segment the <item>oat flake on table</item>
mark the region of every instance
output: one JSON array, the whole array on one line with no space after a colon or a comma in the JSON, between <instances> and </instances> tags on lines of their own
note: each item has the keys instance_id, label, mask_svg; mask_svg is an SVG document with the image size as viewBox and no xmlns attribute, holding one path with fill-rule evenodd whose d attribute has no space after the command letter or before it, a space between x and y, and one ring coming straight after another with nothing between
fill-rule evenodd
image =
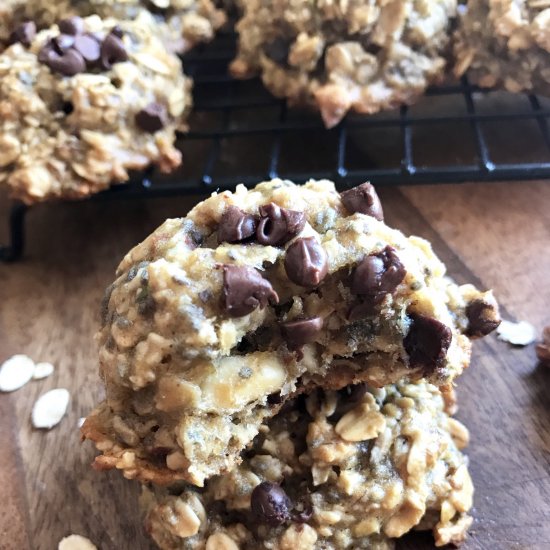
<instances>
[{"instance_id":1,"label":"oat flake on table","mask_svg":"<svg viewBox=\"0 0 550 550\"><path fill-rule=\"evenodd\" d=\"M88 538L78 535L74 534L64 538L60 541L58 546L58 550L97 550L97 548Z\"/></svg>"},{"instance_id":2,"label":"oat flake on table","mask_svg":"<svg viewBox=\"0 0 550 550\"><path fill-rule=\"evenodd\" d=\"M67 409L70 397L68 390L60 388L49 391L41 396L34 404L32 412L32 423L35 428L41 428L50 429L59 423L62 418L65 414Z\"/></svg>"},{"instance_id":3,"label":"oat flake on table","mask_svg":"<svg viewBox=\"0 0 550 550\"><path fill-rule=\"evenodd\" d=\"M45 362L36 363L32 377L32 378L37 380L45 378L51 375L55 371L54 367L51 363Z\"/></svg>"},{"instance_id":4,"label":"oat flake on table","mask_svg":"<svg viewBox=\"0 0 550 550\"><path fill-rule=\"evenodd\" d=\"M525 346L535 341L536 336L534 326L524 320L517 323L509 321L503 320L497 330L498 338L514 345Z\"/></svg>"},{"instance_id":5,"label":"oat flake on table","mask_svg":"<svg viewBox=\"0 0 550 550\"><path fill-rule=\"evenodd\" d=\"M18 354L5 361L0 368L0 391L5 392L10 392L18 389L25 385L32 377L34 372L35 366L34 361L26 355Z\"/></svg>"}]
</instances>

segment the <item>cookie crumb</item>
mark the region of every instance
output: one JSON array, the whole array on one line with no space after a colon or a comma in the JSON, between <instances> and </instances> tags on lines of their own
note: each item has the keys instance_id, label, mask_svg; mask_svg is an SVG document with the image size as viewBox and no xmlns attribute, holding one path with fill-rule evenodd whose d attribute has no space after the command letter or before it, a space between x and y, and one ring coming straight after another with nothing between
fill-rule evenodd
<instances>
[{"instance_id":1,"label":"cookie crumb","mask_svg":"<svg viewBox=\"0 0 550 550\"><path fill-rule=\"evenodd\" d=\"M34 361L26 355L18 354L5 361L0 368L0 391L5 392L12 392L22 387L29 382L33 375L35 368Z\"/></svg>"},{"instance_id":2,"label":"cookie crumb","mask_svg":"<svg viewBox=\"0 0 550 550\"><path fill-rule=\"evenodd\" d=\"M65 414L67 409L70 397L68 390L60 388L49 391L42 395L34 404L32 412L32 423L35 428L51 429L60 422L62 418Z\"/></svg>"},{"instance_id":3,"label":"cookie crumb","mask_svg":"<svg viewBox=\"0 0 550 550\"><path fill-rule=\"evenodd\" d=\"M45 362L40 362L35 365L34 370L32 377L33 379L37 380L46 378L51 375L55 371L54 367L51 363Z\"/></svg>"},{"instance_id":4,"label":"cookie crumb","mask_svg":"<svg viewBox=\"0 0 550 550\"><path fill-rule=\"evenodd\" d=\"M88 538L78 535L73 534L64 538L60 541L58 546L58 550L97 550L97 548Z\"/></svg>"},{"instance_id":5,"label":"cookie crumb","mask_svg":"<svg viewBox=\"0 0 550 550\"><path fill-rule=\"evenodd\" d=\"M503 320L497 330L498 338L502 340L518 346L525 346L535 341L535 329L530 323L523 321L516 323L509 321Z\"/></svg>"}]
</instances>

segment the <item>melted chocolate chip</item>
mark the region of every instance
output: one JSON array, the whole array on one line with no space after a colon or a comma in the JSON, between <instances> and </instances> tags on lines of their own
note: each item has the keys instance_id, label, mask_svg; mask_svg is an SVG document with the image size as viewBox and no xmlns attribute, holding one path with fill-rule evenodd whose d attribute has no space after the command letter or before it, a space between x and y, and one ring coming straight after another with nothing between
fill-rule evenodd
<instances>
[{"instance_id":1,"label":"melted chocolate chip","mask_svg":"<svg viewBox=\"0 0 550 550\"><path fill-rule=\"evenodd\" d=\"M289 349L296 349L315 340L323 326L323 319L320 317L309 318L296 320L281 323L281 331Z\"/></svg>"},{"instance_id":2,"label":"melted chocolate chip","mask_svg":"<svg viewBox=\"0 0 550 550\"><path fill-rule=\"evenodd\" d=\"M39 60L45 64L54 72L56 72L64 76L73 76L86 70L86 64L82 55L73 49L69 49L60 55L50 44L46 44L39 53Z\"/></svg>"},{"instance_id":3,"label":"melted chocolate chip","mask_svg":"<svg viewBox=\"0 0 550 550\"><path fill-rule=\"evenodd\" d=\"M292 503L290 499L283 489L279 485L269 482L263 482L254 488L251 495L251 508L252 512L259 522L274 526L281 525L291 519L291 513Z\"/></svg>"},{"instance_id":4,"label":"melted chocolate chip","mask_svg":"<svg viewBox=\"0 0 550 550\"><path fill-rule=\"evenodd\" d=\"M409 356L409 367L414 368L421 367L425 373L432 373L443 365L452 337L451 329L436 319L420 314L412 314L411 317L412 322L408 333L403 342L406 351Z\"/></svg>"},{"instance_id":5,"label":"melted chocolate chip","mask_svg":"<svg viewBox=\"0 0 550 550\"><path fill-rule=\"evenodd\" d=\"M299 233L304 228L306 220L306 215L302 212L285 209L280 207L274 203L270 203L259 208L260 214L260 220L256 234L258 242L263 245L274 246L279 246L284 244Z\"/></svg>"},{"instance_id":6,"label":"melted chocolate chip","mask_svg":"<svg viewBox=\"0 0 550 550\"><path fill-rule=\"evenodd\" d=\"M218 229L218 240L221 244L223 242L236 243L241 242L251 238L255 234L257 223L255 216L247 213L233 205L229 205L222 215Z\"/></svg>"},{"instance_id":7,"label":"melted chocolate chip","mask_svg":"<svg viewBox=\"0 0 550 550\"><path fill-rule=\"evenodd\" d=\"M287 249L284 264L287 275L291 281L298 285L306 287L313 287L319 285L326 275L328 271L327 257L323 248L314 237L299 238Z\"/></svg>"},{"instance_id":8,"label":"melted chocolate chip","mask_svg":"<svg viewBox=\"0 0 550 550\"><path fill-rule=\"evenodd\" d=\"M481 337L487 335L498 327L500 323L500 319L497 314L493 306L481 300L473 300L466 308L466 315L469 322L466 334L471 337Z\"/></svg>"},{"instance_id":9,"label":"melted chocolate chip","mask_svg":"<svg viewBox=\"0 0 550 550\"><path fill-rule=\"evenodd\" d=\"M99 42L92 34L82 34L75 37L74 40L73 48L81 54L89 68L96 65L100 58L100 49L101 47Z\"/></svg>"},{"instance_id":10,"label":"melted chocolate chip","mask_svg":"<svg viewBox=\"0 0 550 550\"><path fill-rule=\"evenodd\" d=\"M278 303L278 295L273 289L269 281L263 278L261 274L254 268L225 265L223 276L224 280L223 287L223 305L230 317L241 317L250 313L259 307L263 309L269 301Z\"/></svg>"},{"instance_id":11,"label":"melted chocolate chip","mask_svg":"<svg viewBox=\"0 0 550 550\"><path fill-rule=\"evenodd\" d=\"M75 36L81 34L84 30L84 22L82 18L77 16L73 16L62 20L58 22L58 27L61 33Z\"/></svg>"},{"instance_id":12,"label":"melted chocolate chip","mask_svg":"<svg viewBox=\"0 0 550 550\"><path fill-rule=\"evenodd\" d=\"M36 34L36 26L34 22L30 21L27 21L17 26L11 34L9 39L9 43L12 44L19 42L26 47L30 47L31 43L34 38Z\"/></svg>"},{"instance_id":13,"label":"melted chocolate chip","mask_svg":"<svg viewBox=\"0 0 550 550\"><path fill-rule=\"evenodd\" d=\"M135 121L139 128L148 133L154 133L160 130L165 126L167 119L167 112L165 106L156 102L152 102L136 114Z\"/></svg>"},{"instance_id":14,"label":"melted chocolate chip","mask_svg":"<svg viewBox=\"0 0 550 550\"><path fill-rule=\"evenodd\" d=\"M107 35L101 44L100 53L101 64L102 68L107 70L112 68L115 63L123 62L128 60L128 55L121 39L115 34L112 32Z\"/></svg>"},{"instance_id":15,"label":"melted chocolate chip","mask_svg":"<svg viewBox=\"0 0 550 550\"><path fill-rule=\"evenodd\" d=\"M387 246L383 251L377 254L368 256L361 261L354 271L352 278L351 289L352 293L359 295L374 296L393 292L405 277L406 271L395 251L392 247Z\"/></svg>"},{"instance_id":16,"label":"melted chocolate chip","mask_svg":"<svg viewBox=\"0 0 550 550\"><path fill-rule=\"evenodd\" d=\"M345 207L351 214L356 213L362 213L373 217L381 221L384 219L382 207L378 196L373 186L368 181L352 189L345 191L340 194L341 199Z\"/></svg>"}]
</instances>

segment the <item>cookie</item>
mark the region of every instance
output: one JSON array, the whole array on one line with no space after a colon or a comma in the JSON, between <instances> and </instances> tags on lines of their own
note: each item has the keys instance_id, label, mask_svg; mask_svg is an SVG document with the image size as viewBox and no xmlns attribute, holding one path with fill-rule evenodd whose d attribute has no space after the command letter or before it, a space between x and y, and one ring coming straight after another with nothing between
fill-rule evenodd
<instances>
[{"instance_id":1,"label":"cookie","mask_svg":"<svg viewBox=\"0 0 550 550\"><path fill-rule=\"evenodd\" d=\"M24 0L3 0L0 4L0 51L10 43L11 37L13 30L13 22L16 15L14 15L21 11L24 4Z\"/></svg>"},{"instance_id":2,"label":"cookie","mask_svg":"<svg viewBox=\"0 0 550 550\"><path fill-rule=\"evenodd\" d=\"M436 387L425 382L412 384L401 383L378 389L361 384L336 391L318 391L289 403L282 412L265 425L244 455L242 463L230 473L210 479L203 491L188 487L144 493L142 498L147 531L162 550L222 548L226 550L311 550L318 549L337 550L366 548L378 550L394 547L392 541L413 529L432 530L437 546L462 542L473 519L467 515L472 505L473 487L467 468L467 460L460 451L468 442L468 430L446 413L444 399Z\"/></svg>"},{"instance_id":3,"label":"cookie","mask_svg":"<svg viewBox=\"0 0 550 550\"><path fill-rule=\"evenodd\" d=\"M243 0L244 15L237 25L239 36L238 56L231 66L232 74L237 77L247 77L254 74L260 74L264 84L276 97L287 98L291 105L310 105L318 108L327 127L335 126L349 110L367 114L413 102L431 84L441 80L446 64L444 54L449 42L450 19L455 15L456 0L377 0L366 3L360 0L337 2Z\"/></svg>"},{"instance_id":4,"label":"cookie","mask_svg":"<svg viewBox=\"0 0 550 550\"><path fill-rule=\"evenodd\" d=\"M512 92L531 91L545 95L550 94L550 2L545 1L507 0L470 0L462 11L455 37L455 54L456 58L455 73L457 78L467 72L471 82L483 87L503 87Z\"/></svg>"},{"instance_id":5,"label":"cookie","mask_svg":"<svg viewBox=\"0 0 550 550\"><path fill-rule=\"evenodd\" d=\"M145 168L153 164L168 173L181 163L181 154L174 146L176 128L184 129L186 117L191 105L191 80L183 75L180 60L168 51L156 36L156 29L150 17L144 14L134 21L101 20L97 15L85 19L71 18L33 36L30 41L17 41L0 54L0 183L9 186L12 195L29 203L55 198L78 198L86 196L128 179L128 170Z\"/></svg>"},{"instance_id":6,"label":"cookie","mask_svg":"<svg viewBox=\"0 0 550 550\"><path fill-rule=\"evenodd\" d=\"M72 15L84 16L97 15L103 18L113 18L119 20L133 20L143 13L153 14L157 27L157 37L163 40L170 49L179 53L183 53L199 43L209 41L213 38L215 33L226 21L225 13L216 7L211 0L126 0L122 2L115 0L60 0L53 2L46 0L26 0L24 9L14 13L12 25L16 25L28 19L32 20L41 28L50 27L62 19Z\"/></svg>"},{"instance_id":7,"label":"cookie","mask_svg":"<svg viewBox=\"0 0 550 550\"><path fill-rule=\"evenodd\" d=\"M288 398L319 386L336 389L361 380L379 388L400 380L425 379L447 388L470 362L470 338L484 335L499 325L498 310L492 294L479 292L471 285L458 286L445 276L445 268L424 239L406 236L384 224L381 204L372 186L367 183L339 194L331 181L310 181L301 187L277 178L248 190L240 184L233 192L216 193L196 206L185 218L168 220L142 243L128 253L117 270L117 278L105 295L99 342L100 373L106 387L107 399L86 421L82 434L95 442L103 454L96 459L96 468L120 468L127 477L167 484L181 478L200 486L210 476L230 470L265 420L274 415Z\"/></svg>"}]
</instances>

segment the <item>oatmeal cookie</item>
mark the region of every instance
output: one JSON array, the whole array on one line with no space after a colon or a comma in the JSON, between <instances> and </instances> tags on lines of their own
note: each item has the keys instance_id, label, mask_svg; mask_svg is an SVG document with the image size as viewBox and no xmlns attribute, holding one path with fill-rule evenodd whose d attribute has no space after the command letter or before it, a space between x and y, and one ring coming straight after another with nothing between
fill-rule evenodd
<instances>
[{"instance_id":1,"label":"oatmeal cookie","mask_svg":"<svg viewBox=\"0 0 550 550\"><path fill-rule=\"evenodd\" d=\"M191 105L191 80L183 75L180 60L168 51L155 36L157 30L146 15L133 21L101 20L97 15L84 19L76 17L64 20L50 29L38 33L28 44L18 41L0 54L0 182L8 185L13 195L29 203L52 198L80 198L104 189L111 184L127 181L129 169L142 169L151 164L157 164L162 171L169 172L181 163L181 154L174 147L176 129L185 127L185 120Z\"/></svg>"},{"instance_id":2,"label":"oatmeal cookie","mask_svg":"<svg viewBox=\"0 0 550 550\"><path fill-rule=\"evenodd\" d=\"M3 0L0 3L0 51L9 44L13 30L13 22L16 17L15 14L19 13L19 11L23 9L24 0Z\"/></svg>"},{"instance_id":3,"label":"oatmeal cookie","mask_svg":"<svg viewBox=\"0 0 550 550\"><path fill-rule=\"evenodd\" d=\"M461 15L455 37L456 75L460 76L467 71L470 81L484 87L502 86L511 92L532 91L546 95L550 95L550 0L470 0Z\"/></svg>"},{"instance_id":4,"label":"oatmeal cookie","mask_svg":"<svg viewBox=\"0 0 550 550\"><path fill-rule=\"evenodd\" d=\"M339 194L331 181L310 181L301 187L279 179L259 184L252 191L239 184L234 192L216 193L196 206L185 218L168 220L142 243L128 253L117 270L117 278L105 294L102 329L98 332L100 371L108 398L86 421L82 434L95 442L103 454L96 459L97 468L120 468L127 477L167 484L181 478L200 486L207 477L231 469L264 420L274 415L288 397L318 386L335 389L363 380L378 388L400 380L425 378L444 388L469 365L470 338L484 335L499 325L498 309L491 293L480 293L472 285L457 286L445 276L445 268L424 239L406 236L384 224L382 209L373 187L367 183Z\"/></svg>"},{"instance_id":5,"label":"oatmeal cookie","mask_svg":"<svg viewBox=\"0 0 550 550\"><path fill-rule=\"evenodd\" d=\"M446 64L444 56L449 40L449 21L455 14L456 0L376 0L365 2L361 0L314 1L308 0L243 0L244 16L238 23L239 41L238 56L231 66L232 73L237 77L245 77L259 73L266 87L277 97L287 98L291 104L308 104L318 108L327 127L335 126L349 110L367 114L413 102L427 87L441 78Z\"/></svg>"},{"instance_id":6,"label":"oatmeal cookie","mask_svg":"<svg viewBox=\"0 0 550 550\"><path fill-rule=\"evenodd\" d=\"M163 40L172 51L183 53L199 43L209 41L213 38L215 33L226 21L225 13L210 0L58 0L54 2L48 0L26 0L23 10L14 11L12 25L17 25L27 19L33 20L40 29L52 26L61 19L73 15L83 16L98 15L103 18L113 18L119 20L132 20L144 13L153 14L157 31L156 35Z\"/></svg>"},{"instance_id":7,"label":"oatmeal cookie","mask_svg":"<svg viewBox=\"0 0 550 550\"><path fill-rule=\"evenodd\" d=\"M284 410L265 425L244 455L242 463L230 473L210 479L202 491L190 487L155 490L155 494L145 491L141 502L146 511L146 529L162 550L218 548L237 550L337 550L366 548L379 550L393 547L392 541L413 529L432 530L437 546L463 541L472 520L467 514L472 505L473 487L465 458L460 451L468 442L468 429L446 414L444 400L436 387L423 381L415 384L401 383L378 389L361 384L336 391L318 391L288 403Z\"/></svg>"}]
</instances>

